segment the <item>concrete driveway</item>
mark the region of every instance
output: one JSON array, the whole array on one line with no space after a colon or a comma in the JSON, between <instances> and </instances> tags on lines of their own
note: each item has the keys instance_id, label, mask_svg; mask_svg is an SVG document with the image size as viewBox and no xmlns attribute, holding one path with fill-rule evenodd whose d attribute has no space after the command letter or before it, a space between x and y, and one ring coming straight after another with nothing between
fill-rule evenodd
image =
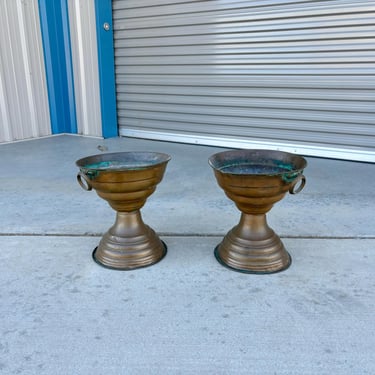
<instances>
[{"instance_id":1,"label":"concrete driveway","mask_svg":"<svg viewBox=\"0 0 375 375\"><path fill-rule=\"evenodd\" d=\"M220 265L213 256L213 250L226 232L238 222L240 213L217 185L206 159L221 148L121 138L104 140L65 135L48 138L0 145L1 174L0 179L0 238L2 259L0 265L0 374L7 374L283 374L374 374L375 322L375 165L371 164L314 158L307 158L309 164L305 171L307 185L300 194L287 196L268 213L268 223L281 237L293 260L292 266L284 272L270 275L251 275L234 272ZM163 180L142 210L143 220L157 231L168 246L167 257L152 267L124 272L105 269L92 261L91 254L103 234L114 222L114 211L93 192L86 192L77 185L75 159L98 153L134 150L167 152L172 156Z\"/></svg>"}]
</instances>

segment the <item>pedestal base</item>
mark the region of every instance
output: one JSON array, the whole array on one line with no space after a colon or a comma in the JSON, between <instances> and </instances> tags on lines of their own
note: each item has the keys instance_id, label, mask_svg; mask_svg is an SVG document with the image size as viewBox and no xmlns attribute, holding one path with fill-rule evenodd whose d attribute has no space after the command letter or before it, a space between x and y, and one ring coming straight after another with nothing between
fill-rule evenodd
<instances>
[{"instance_id":1,"label":"pedestal base","mask_svg":"<svg viewBox=\"0 0 375 375\"><path fill-rule=\"evenodd\" d=\"M118 211L115 224L103 235L98 247L94 250L93 255L94 260L99 264L107 268L121 270L131 270L152 265L158 262L166 255L167 249L166 245L162 242L154 231L148 226L144 224L139 211L134 211L129 213L119 212Z\"/></svg>"},{"instance_id":2,"label":"pedestal base","mask_svg":"<svg viewBox=\"0 0 375 375\"><path fill-rule=\"evenodd\" d=\"M246 273L267 274L283 271L289 267L291 263L291 258L280 239L267 224L265 214L256 215L242 214L240 223L236 226L225 236L223 240L215 249L215 257L221 264L237 271Z\"/></svg>"}]
</instances>

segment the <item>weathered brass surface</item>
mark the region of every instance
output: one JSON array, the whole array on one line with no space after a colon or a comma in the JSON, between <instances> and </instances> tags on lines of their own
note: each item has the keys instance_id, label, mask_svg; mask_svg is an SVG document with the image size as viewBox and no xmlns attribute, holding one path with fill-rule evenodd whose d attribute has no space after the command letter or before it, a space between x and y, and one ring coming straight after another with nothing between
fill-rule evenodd
<instances>
[{"instance_id":1,"label":"weathered brass surface","mask_svg":"<svg viewBox=\"0 0 375 375\"><path fill-rule=\"evenodd\" d=\"M213 169L219 186L224 190L226 194L236 205L242 214L239 224L230 230L215 250L215 255L218 261L224 265L238 271L250 273L272 273L284 270L291 264L291 258L279 237L268 225L266 219L266 213L271 210L272 206L283 198L287 192L295 194L301 191L306 183L303 171L307 164L306 160L300 156L285 152L268 150L234 150L214 154L209 159L209 163Z\"/></svg>"},{"instance_id":2,"label":"weathered brass surface","mask_svg":"<svg viewBox=\"0 0 375 375\"><path fill-rule=\"evenodd\" d=\"M162 153L146 152L120 152L95 155L80 159L76 163L80 170L77 176L78 183L87 191L94 189L101 198L105 199L116 212L116 220L114 224L103 236L98 246L94 251L93 256L96 262L106 267L115 269L128 270L151 265L162 259L166 253L166 246L152 229L143 222L140 211L147 199L155 190L157 185L162 179L170 156Z\"/></svg>"}]
</instances>

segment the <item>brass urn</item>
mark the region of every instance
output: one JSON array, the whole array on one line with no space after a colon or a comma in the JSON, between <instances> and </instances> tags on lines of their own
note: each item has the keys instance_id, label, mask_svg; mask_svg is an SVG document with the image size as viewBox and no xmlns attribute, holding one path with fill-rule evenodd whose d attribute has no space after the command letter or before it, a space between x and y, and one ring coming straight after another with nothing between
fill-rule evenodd
<instances>
[{"instance_id":1,"label":"brass urn","mask_svg":"<svg viewBox=\"0 0 375 375\"><path fill-rule=\"evenodd\" d=\"M266 219L266 213L271 210L274 204L282 199L287 192L295 194L301 191L306 183L303 171L307 164L306 160L300 156L285 152L268 150L234 150L217 153L209 157L209 163L213 169L218 183L225 193L236 205L241 212L240 222L228 232L221 243L215 249L215 256L220 263L234 270L247 273L273 273L287 269L291 263L291 258L279 237L268 225Z\"/></svg>"},{"instance_id":2,"label":"brass urn","mask_svg":"<svg viewBox=\"0 0 375 375\"><path fill-rule=\"evenodd\" d=\"M93 257L96 262L108 268L123 270L130 270L151 265L161 260L166 253L167 249L165 245L151 228L143 222L140 211L147 199L155 190L157 185L162 179L170 156L164 153L148 152L120 152L95 155L80 159L76 163L80 170L77 176L78 183L87 191L94 189L99 196L108 202L111 207L116 211L116 219L114 224L103 236L98 246L93 253Z\"/></svg>"}]
</instances>

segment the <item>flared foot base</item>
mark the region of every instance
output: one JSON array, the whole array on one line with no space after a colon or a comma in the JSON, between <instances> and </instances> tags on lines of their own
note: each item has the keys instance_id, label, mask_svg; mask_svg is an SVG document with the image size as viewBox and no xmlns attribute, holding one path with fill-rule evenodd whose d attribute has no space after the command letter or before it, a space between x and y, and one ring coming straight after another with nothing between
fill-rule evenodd
<instances>
[{"instance_id":1,"label":"flared foot base","mask_svg":"<svg viewBox=\"0 0 375 375\"><path fill-rule=\"evenodd\" d=\"M285 249L281 240L267 224L265 214L254 215L246 214L242 214L240 223L228 232L221 243L216 247L214 253L217 260L223 265L233 270L245 273L266 274L274 273L282 271L288 268L291 263L291 258L289 254Z\"/></svg>"},{"instance_id":2,"label":"flared foot base","mask_svg":"<svg viewBox=\"0 0 375 375\"><path fill-rule=\"evenodd\" d=\"M161 242L164 248L164 250L160 258L157 259L150 263L141 264L143 263L138 261L138 265L134 265L134 261L133 264L129 265L129 262L127 262L120 267L118 263L114 266L108 264L113 264L113 260L112 262L105 261L105 263L102 262L97 259L96 254L98 247L95 248L92 254L93 260L99 265L105 268L111 269L112 270L127 271L150 266L157 263L163 259L167 253L167 246L162 240Z\"/></svg>"},{"instance_id":3,"label":"flared foot base","mask_svg":"<svg viewBox=\"0 0 375 375\"><path fill-rule=\"evenodd\" d=\"M139 268L150 266L158 262L166 255L167 249L166 245L150 227L144 224L139 211L131 212L118 212L115 223L103 236L98 247L94 250L93 255L94 260L99 264L107 268L119 270L133 270Z\"/></svg>"},{"instance_id":4,"label":"flared foot base","mask_svg":"<svg viewBox=\"0 0 375 375\"><path fill-rule=\"evenodd\" d=\"M220 244L215 248L214 253L215 257L220 264L232 270L243 273L252 274L268 274L277 273L285 270L290 267L291 263L292 263L292 259L289 253L287 252L286 252L288 260L285 265L281 268L273 270L259 270L259 267L257 267L249 268L249 265L246 265L246 268L240 268L232 266L223 261L219 254L219 248Z\"/></svg>"}]
</instances>

